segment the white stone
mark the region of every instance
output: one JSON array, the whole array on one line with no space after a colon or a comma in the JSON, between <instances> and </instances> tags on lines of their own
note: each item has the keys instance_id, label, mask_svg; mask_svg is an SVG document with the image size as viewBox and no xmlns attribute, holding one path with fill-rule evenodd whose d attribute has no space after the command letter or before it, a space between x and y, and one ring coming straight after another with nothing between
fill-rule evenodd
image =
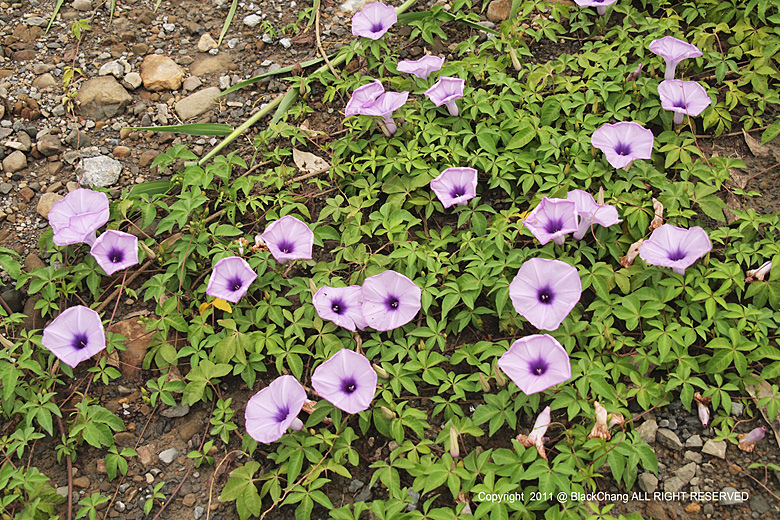
<instances>
[{"instance_id":1,"label":"white stone","mask_svg":"<svg viewBox=\"0 0 780 520\"><path fill-rule=\"evenodd\" d=\"M250 27L254 27L261 23L262 19L261 17L255 14L251 14L244 17L243 22L246 25Z\"/></svg>"},{"instance_id":2,"label":"white stone","mask_svg":"<svg viewBox=\"0 0 780 520\"><path fill-rule=\"evenodd\" d=\"M120 162L104 155L83 159L77 168L76 172L80 179L81 185L85 187L109 187L116 183L122 170L122 166Z\"/></svg>"}]
</instances>

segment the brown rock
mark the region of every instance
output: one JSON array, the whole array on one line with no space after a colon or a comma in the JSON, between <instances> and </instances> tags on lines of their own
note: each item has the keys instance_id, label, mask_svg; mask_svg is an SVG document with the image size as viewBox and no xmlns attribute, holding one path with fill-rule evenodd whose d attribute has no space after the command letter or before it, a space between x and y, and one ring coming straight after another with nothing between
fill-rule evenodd
<instances>
[{"instance_id":1,"label":"brown rock","mask_svg":"<svg viewBox=\"0 0 780 520\"><path fill-rule=\"evenodd\" d=\"M45 73L38 77L33 80L32 86L40 89L44 89L56 86L57 82L54 78L50 73Z\"/></svg>"},{"instance_id":2,"label":"brown rock","mask_svg":"<svg viewBox=\"0 0 780 520\"><path fill-rule=\"evenodd\" d=\"M98 458L100 459L96 459L96 473L99 474L105 474L107 473L105 460Z\"/></svg>"},{"instance_id":3,"label":"brown rock","mask_svg":"<svg viewBox=\"0 0 780 520\"><path fill-rule=\"evenodd\" d=\"M145 55L148 51L149 50L149 46L145 43L138 43L140 44L133 45L132 48L132 52L137 55L141 56Z\"/></svg>"},{"instance_id":4,"label":"brown rock","mask_svg":"<svg viewBox=\"0 0 780 520\"><path fill-rule=\"evenodd\" d=\"M136 435L130 432L125 431L123 432L119 432L114 435L114 440L116 444L120 447L134 447L136 440Z\"/></svg>"},{"instance_id":5,"label":"brown rock","mask_svg":"<svg viewBox=\"0 0 780 520\"><path fill-rule=\"evenodd\" d=\"M126 348L124 351L119 351L120 365L120 370L125 378L132 379L140 378L142 363L146 354L147 348L151 340L151 334L147 333L145 326L141 324L135 319L128 319L114 324L108 329L111 332L120 334L128 339L123 342Z\"/></svg>"},{"instance_id":6,"label":"brown rock","mask_svg":"<svg viewBox=\"0 0 780 520\"><path fill-rule=\"evenodd\" d=\"M155 458L154 447L153 445L146 445L137 447L138 460L144 468L148 468L153 462Z\"/></svg>"},{"instance_id":7,"label":"brown rock","mask_svg":"<svg viewBox=\"0 0 780 520\"><path fill-rule=\"evenodd\" d=\"M25 270L29 273L37 269L46 267L46 263L37 255L34 253L29 253L25 258L24 264Z\"/></svg>"},{"instance_id":8,"label":"brown rock","mask_svg":"<svg viewBox=\"0 0 780 520\"><path fill-rule=\"evenodd\" d=\"M35 192L31 189L28 187L26 187L21 189L18 193L18 195L24 202L29 203L35 196Z\"/></svg>"},{"instance_id":9,"label":"brown rock","mask_svg":"<svg viewBox=\"0 0 780 520\"><path fill-rule=\"evenodd\" d=\"M139 158L139 167L145 168L149 166L154 160L157 156L159 152L151 151L144 151Z\"/></svg>"},{"instance_id":10,"label":"brown rock","mask_svg":"<svg viewBox=\"0 0 780 520\"><path fill-rule=\"evenodd\" d=\"M494 0L488 5L487 16L489 20L495 23L499 23L509 18L511 9L512 1L510 0Z\"/></svg>"},{"instance_id":11,"label":"brown rock","mask_svg":"<svg viewBox=\"0 0 780 520\"><path fill-rule=\"evenodd\" d=\"M44 35L44 31L40 27L34 26L18 25L13 32L13 36L24 42L34 42L39 38Z\"/></svg>"},{"instance_id":12,"label":"brown rock","mask_svg":"<svg viewBox=\"0 0 780 520\"><path fill-rule=\"evenodd\" d=\"M39 139L36 146L39 152L43 155L47 157L58 154L62 151L62 142L56 135L46 134Z\"/></svg>"},{"instance_id":13,"label":"brown rock","mask_svg":"<svg viewBox=\"0 0 780 520\"><path fill-rule=\"evenodd\" d=\"M110 118L122 113L132 100L132 96L111 76L103 76L90 79L82 85L76 97L79 114L90 119L97 120Z\"/></svg>"},{"instance_id":14,"label":"brown rock","mask_svg":"<svg viewBox=\"0 0 780 520\"><path fill-rule=\"evenodd\" d=\"M154 54L146 56L141 65L141 77L145 88L150 91L171 90L176 90L180 87L185 74L183 70L170 57Z\"/></svg>"},{"instance_id":15,"label":"brown rock","mask_svg":"<svg viewBox=\"0 0 780 520\"><path fill-rule=\"evenodd\" d=\"M42 329L44 326L44 321L40 309L35 309L35 305L40 298L41 297L37 295L27 299L24 306L23 312L25 316L23 323L24 330Z\"/></svg>"},{"instance_id":16,"label":"brown rock","mask_svg":"<svg viewBox=\"0 0 780 520\"><path fill-rule=\"evenodd\" d=\"M197 496L195 494L191 493L186 495L185 495L184 499L183 497L182 505L188 508L190 508L194 506L197 500Z\"/></svg>"},{"instance_id":17,"label":"brown rock","mask_svg":"<svg viewBox=\"0 0 780 520\"><path fill-rule=\"evenodd\" d=\"M52 206L57 202L63 199L64 197L56 193L44 193L40 198L36 210L43 218L47 218Z\"/></svg>"},{"instance_id":18,"label":"brown rock","mask_svg":"<svg viewBox=\"0 0 780 520\"><path fill-rule=\"evenodd\" d=\"M27 167L27 162L25 154L18 150L12 153L3 159L2 163L4 171L8 173L13 173L23 169Z\"/></svg>"},{"instance_id":19,"label":"brown rock","mask_svg":"<svg viewBox=\"0 0 780 520\"><path fill-rule=\"evenodd\" d=\"M694 514L699 513L701 510L701 506L698 504L694 502L686 506L685 510L687 513Z\"/></svg>"},{"instance_id":20,"label":"brown rock","mask_svg":"<svg viewBox=\"0 0 780 520\"><path fill-rule=\"evenodd\" d=\"M64 163L57 161L54 162L48 163L47 167L50 175L56 175L62 168Z\"/></svg>"},{"instance_id":21,"label":"brown rock","mask_svg":"<svg viewBox=\"0 0 780 520\"><path fill-rule=\"evenodd\" d=\"M130 148L126 146L118 145L113 148L112 152L115 158L125 158L129 157L131 152Z\"/></svg>"},{"instance_id":22,"label":"brown rock","mask_svg":"<svg viewBox=\"0 0 780 520\"><path fill-rule=\"evenodd\" d=\"M192 75L201 77L208 74L222 73L235 68L236 67L229 56L225 54L221 54L214 56L207 54L200 54L192 64L190 67L190 72Z\"/></svg>"},{"instance_id":23,"label":"brown rock","mask_svg":"<svg viewBox=\"0 0 780 520\"><path fill-rule=\"evenodd\" d=\"M31 49L26 49L28 50L23 50L17 51L12 54L12 60L17 61L30 61L36 58L36 51Z\"/></svg>"},{"instance_id":24,"label":"brown rock","mask_svg":"<svg viewBox=\"0 0 780 520\"><path fill-rule=\"evenodd\" d=\"M73 486L78 488L85 489L89 487L90 485L90 481L88 477L84 476L80 477L78 477L73 479Z\"/></svg>"},{"instance_id":25,"label":"brown rock","mask_svg":"<svg viewBox=\"0 0 780 520\"><path fill-rule=\"evenodd\" d=\"M663 505L655 500L652 500L647 503L645 512L649 520L668 520L669 518Z\"/></svg>"}]
</instances>

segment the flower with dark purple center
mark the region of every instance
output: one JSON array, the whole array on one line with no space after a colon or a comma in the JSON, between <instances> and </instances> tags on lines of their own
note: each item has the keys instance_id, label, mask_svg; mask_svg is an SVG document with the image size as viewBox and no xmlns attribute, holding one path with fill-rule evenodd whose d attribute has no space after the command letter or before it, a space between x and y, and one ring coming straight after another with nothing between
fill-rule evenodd
<instances>
[{"instance_id":1,"label":"flower with dark purple center","mask_svg":"<svg viewBox=\"0 0 780 520\"><path fill-rule=\"evenodd\" d=\"M703 228L697 226L687 229L668 224L664 224L654 230L649 239L645 240L640 247L639 255L647 264L669 267L679 274L684 274L685 269L691 265L698 259L708 253L712 248L710 240Z\"/></svg>"},{"instance_id":2,"label":"flower with dark purple center","mask_svg":"<svg viewBox=\"0 0 780 520\"><path fill-rule=\"evenodd\" d=\"M515 341L510 348L498 361L499 366L525 394L530 395L544 390L550 387L568 380L571 376L571 368L568 354L558 341L546 334L529 336Z\"/></svg>"},{"instance_id":3,"label":"flower with dark purple center","mask_svg":"<svg viewBox=\"0 0 780 520\"><path fill-rule=\"evenodd\" d=\"M606 14L606 6L610 5L616 2L618 0L575 0L575 2L578 6L585 7L596 7L598 14L602 16Z\"/></svg>"},{"instance_id":4,"label":"flower with dark purple center","mask_svg":"<svg viewBox=\"0 0 780 520\"><path fill-rule=\"evenodd\" d=\"M222 258L215 264L205 292L210 296L234 303L235 303L246 294L252 282L258 277L254 271L244 259L236 256Z\"/></svg>"},{"instance_id":5,"label":"flower with dark purple center","mask_svg":"<svg viewBox=\"0 0 780 520\"><path fill-rule=\"evenodd\" d=\"M455 205L465 205L468 201L476 196L476 190L478 179L478 173L476 169L468 167L452 167L446 169L430 183L431 188L442 203L445 209Z\"/></svg>"},{"instance_id":6,"label":"flower with dark purple center","mask_svg":"<svg viewBox=\"0 0 780 520\"><path fill-rule=\"evenodd\" d=\"M541 202L529 214L523 223L539 241L543 245L552 240L560 246L564 243L566 234L578 231L576 206L574 202L564 199L550 199L544 196Z\"/></svg>"},{"instance_id":7,"label":"flower with dark purple center","mask_svg":"<svg viewBox=\"0 0 780 520\"><path fill-rule=\"evenodd\" d=\"M464 96L464 92L465 80L460 78L443 76L439 80L424 93L437 107L443 104L447 106L450 115L455 116L459 115L459 111L456 100Z\"/></svg>"},{"instance_id":8,"label":"flower with dark purple center","mask_svg":"<svg viewBox=\"0 0 780 520\"><path fill-rule=\"evenodd\" d=\"M416 60L408 60L400 61L397 66L397 71L412 74L421 79L427 79L430 73L441 69L444 62L444 58L432 55L426 55Z\"/></svg>"},{"instance_id":9,"label":"flower with dark purple center","mask_svg":"<svg viewBox=\"0 0 780 520\"><path fill-rule=\"evenodd\" d=\"M523 263L509 287L509 295L515 309L520 314L536 327L545 330L556 330L580 299L582 290L581 281L577 269L562 261L549 259L533 258Z\"/></svg>"},{"instance_id":10,"label":"flower with dark purple center","mask_svg":"<svg viewBox=\"0 0 780 520\"><path fill-rule=\"evenodd\" d=\"M74 368L82 361L86 360L106 348L105 334L102 322L98 313L91 309L80 305L66 309L46 327L43 332L42 344L64 363Z\"/></svg>"},{"instance_id":11,"label":"flower with dark purple center","mask_svg":"<svg viewBox=\"0 0 780 520\"><path fill-rule=\"evenodd\" d=\"M91 248L91 254L107 274L110 275L117 271L130 267L138 263L138 241L137 237L131 234L114 230L107 230L96 239Z\"/></svg>"},{"instance_id":12,"label":"flower with dark purple center","mask_svg":"<svg viewBox=\"0 0 780 520\"><path fill-rule=\"evenodd\" d=\"M54 233L53 240L56 245L61 246L83 242L92 245L96 239L96 230L105 224L109 218L109 202L107 197L104 193L86 189L80 188L71 192L61 200L53 204L47 217Z\"/></svg>"},{"instance_id":13,"label":"flower with dark purple center","mask_svg":"<svg viewBox=\"0 0 780 520\"><path fill-rule=\"evenodd\" d=\"M411 280L405 276L392 270L388 271L366 278L362 286L364 302L362 307L363 315L367 325L377 330L391 330L402 326L411 321L417 314L421 307L421 289Z\"/></svg>"},{"instance_id":14,"label":"flower with dark purple center","mask_svg":"<svg viewBox=\"0 0 780 520\"><path fill-rule=\"evenodd\" d=\"M312 386L318 394L338 408L348 413L358 413L369 408L376 392L377 382L377 374L373 369L370 362L365 356L347 349L342 349L329 359L316 368L312 376Z\"/></svg>"},{"instance_id":15,"label":"flower with dark purple center","mask_svg":"<svg viewBox=\"0 0 780 520\"><path fill-rule=\"evenodd\" d=\"M320 318L331 321L351 331L362 330L367 326L362 313L363 295L361 286L335 287L326 287L319 288L313 298L313 303Z\"/></svg>"},{"instance_id":16,"label":"flower with dark purple center","mask_svg":"<svg viewBox=\"0 0 780 520\"><path fill-rule=\"evenodd\" d=\"M592 145L604 152L609 163L616 168L625 168L637 159L647 159L651 158L654 139L653 132L634 122L619 122L614 124L607 124L594 131L591 138Z\"/></svg>"},{"instance_id":17,"label":"flower with dark purple center","mask_svg":"<svg viewBox=\"0 0 780 520\"><path fill-rule=\"evenodd\" d=\"M663 108L674 112L674 124L682 124L684 115L695 117L702 113L711 103L711 99L702 85L694 81L685 81L672 79L663 81L659 84L657 89L661 100L661 104Z\"/></svg>"},{"instance_id":18,"label":"flower with dark purple center","mask_svg":"<svg viewBox=\"0 0 780 520\"><path fill-rule=\"evenodd\" d=\"M297 416L306 401L306 392L302 385L291 375L284 375L275 379L271 384L254 395L246 405L245 414L245 421L246 429L252 438L259 442L270 443L280 439L290 427L297 430L303 429L303 423Z\"/></svg>"},{"instance_id":19,"label":"flower with dark purple center","mask_svg":"<svg viewBox=\"0 0 780 520\"><path fill-rule=\"evenodd\" d=\"M702 57L702 53L696 46L671 36L665 36L650 43L648 49L652 52L664 58L666 65L664 80L669 80L674 79L676 66L681 61L688 58Z\"/></svg>"},{"instance_id":20,"label":"flower with dark purple center","mask_svg":"<svg viewBox=\"0 0 780 520\"><path fill-rule=\"evenodd\" d=\"M395 8L380 2L367 3L352 19L352 35L366 37L375 40L379 39L383 35L397 22L397 16Z\"/></svg>"},{"instance_id":21,"label":"flower with dark purple center","mask_svg":"<svg viewBox=\"0 0 780 520\"><path fill-rule=\"evenodd\" d=\"M314 238L314 234L305 223L291 215L287 215L270 224L261 236L273 256L279 263L284 264L289 260L300 259L311 259Z\"/></svg>"}]
</instances>

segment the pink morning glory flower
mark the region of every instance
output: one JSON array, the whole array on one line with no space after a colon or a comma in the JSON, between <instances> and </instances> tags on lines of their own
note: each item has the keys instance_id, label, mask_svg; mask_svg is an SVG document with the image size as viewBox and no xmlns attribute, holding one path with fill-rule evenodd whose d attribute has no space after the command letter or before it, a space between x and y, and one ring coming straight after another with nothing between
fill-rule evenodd
<instances>
[{"instance_id":1,"label":"pink morning glory flower","mask_svg":"<svg viewBox=\"0 0 780 520\"><path fill-rule=\"evenodd\" d=\"M455 101L463 96L464 92L465 80L457 77L440 77L438 81L424 93L437 107L443 104L447 106L450 115L455 116L459 115L459 109Z\"/></svg>"},{"instance_id":2,"label":"pink morning glory flower","mask_svg":"<svg viewBox=\"0 0 780 520\"><path fill-rule=\"evenodd\" d=\"M551 422L551 410L548 405L538 416L531 432L528 436L521 434L517 435L517 440L526 447L535 446L540 456L546 460L547 458L544 446L545 434Z\"/></svg>"},{"instance_id":3,"label":"pink morning glory flower","mask_svg":"<svg viewBox=\"0 0 780 520\"><path fill-rule=\"evenodd\" d=\"M578 231L576 204L572 201L564 199L551 199L544 196L541 201L525 219L524 224L539 241L543 246L551 240L556 244L560 245L564 243L566 234Z\"/></svg>"},{"instance_id":4,"label":"pink morning glory flower","mask_svg":"<svg viewBox=\"0 0 780 520\"><path fill-rule=\"evenodd\" d=\"M364 105L361 109L361 114L366 115L383 117L384 121L384 128L385 134L389 137L395 134L397 130L397 126L392 117L393 112L402 106L408 99L409 91L403 92L386 92L380 95L369 105Z\"/></svg>"},{"instance_id":5,"label":"pink morning glory flower","mask_svg":"<svg viewBox=\"0 0 780 520\"><path fill-rule=\"evenodd\" d=\"M385 92L383 85L378 79L372 82L357 88L353 91L352 95L345 108L345 116L347 117L364 114L364 109L371 106L375 102L377 98Z\"/></svg>"},{"instance_id":6,"label":"pink morning glory flower","mask_svg":"<svg viewBox=\"0 0 780 520\"><path fill-rule=\"evenodd\" d=\"M91 253L98 263L109 276L117 271L130 267L138 263L138 238L131 234L114 230L107 230L98 237L91 247Z\"/></svg>"},{"instance_id":7,"label":"pink morning glory flower","mask_svg":"<svg viewBox=\"0 0 780 520\"><path fill-rule=\"evenodd\" d=\"M476 169L468 167L451 167L446 169L438 176L430 182L431 188L442 203L445 209L454 205L465 205L468 201L476 196L476 190L478 179L478 173Z\"/></svg>"},{"instance_id":8,"label":"pink morning glory flower","mask_svg":"<svg viewBox=\"0 0 780 520\"><path fill-rule=\"evenodd\" d=\"M697 226L687 229L682 228L669 224L664 224L654 230L649 238L642 243L639 250L639 256L648 264L672 268L675 273L684 274L685 269L710 251L712 247L708 235L702 228Z\"/></svg>"},{"instance_id":9,"label":"pink morning glory flower","mask_svg":"<svg viewBox=\"0 0 780 520\"><path fill-rule=\"evenodd\" d=\"M361 412L369 408L376 392L377 382L377 375L368 359L362 355L347 349L342 349L327 361L316 368L312 376L312 386L319 395L341 410L352 414Z\"/></svg>"},{"instance_id":10,"label":"pink morning glory flower","mask_svg":"<svg viewBox=\"0 0 780 520\"><path fill-rule=\"evenodd\" d=\"M391 330L402 326L411 321L417 314L421 308L421 289L411 280L405 276L392 270L388 271L366 278L362 286L364 301L362 309L365 320L368 326L381 331Z\"/></svg>"},{"instance_id":11,"label":"pink morning glory flower","mask_svg":"<svg viewBox=\"0 0 780 520\"><path fill-rule=\"evenodd\" d=\"M85 242L91 246L96 239L96 231L109 220L109 202L106 194L88 189L79 188L71 192L61 200L53 204L47 217L54 233L53 240L56 245L61 246Z\"/></svg>"},{"instance_id":12,"label":"pink morning glory flower","mask_svg":"<svg viewBox=\"0 0 780 520\"><path fill-rule=\"evenodd\" d=\"M297 416L306 401L306 393L304 387L291 375L284 375L277 378L268 386L257 393L248 401L245 411L245 420L246 430L253 439L263 443L271 443L281 438L290 427L297 430L303 429L303 423Z\"/></svg>"},{"instance_id":13,"label":"pink morning glory flower","mask_svg":"<svg viewBox=\"0 0 780 520\"><path fill-rule=\"evenodd\" d=\"M311 259L314 238L314 234L305 223L291 215L287 215L272 223L267 227L261 238L266 244L273 256L281 265L289 260L302 259Z\"/></svg>"},{"instance_id":14,"label":"pink morning glory flower","mask_svg":"<svg viewBox=\"0 0 780 520\"><path fill-rule=\"evenodd\" d=\"M674 112L674 124L682 124L684 115L688 115L694 117L702 113L711 103L711 99L702 85L694 81L686 81L673 79L661 81L657 88L661 100L661 104L664 109Z\"/></svg>"},{"instance_id":15,"label":"pink morning glory flower","mask_svg":"<svg viewBox=\"0 0 780 520\"><path fill-rule=\"evenodd\" d=\"M665 75L666 80L674 79L677 64L684 59L701 57L703 54L696 46L671 36L665 36L650 43L648 49L652 52L664 58L666 64Z\"/></svg>"},{"instance_id":16,"label":"pink morning glory flower","mask_svg":"<svg viewBox=\"0 0 780 520\"><path fill-rule=\"evenodd\" d=\"M61 361L71 367L75 367L81 362L100 352L106 348L105 334L102 322L97 312L84 306L79 305L67 309L51 322L43 331L42 344L49 350Z\"/></svg>"},{"instance_id":17,"label":"pink morning glory flower","mask_svg":"<svg viewBox=\"0 0 780 520\"><path fill-rule=\"evenodd\" d=\"M515 310L537 328L552 331L557 329L575 306L581 297L582 287L579 274L576 268L560 260L533 258L523 263L509 287L509 294Z\"/></svg>"},{"instance_id":18,"label":"pink morning glory flower","mask_svg":"<svg viewBox=\"0 0 780 520\"><path fill-rule=\"evenodd\" d=\"M406 60L400 61L397 65L397 69L399 72L410 73L421 79L427 79L431 72L437 71L441 69L444 62L444 58L432 55L426 55L416 60Z\"/></svg>"},{"instance_id":19,"label":"pink morning glory flower","mask_svg":"<svg viewBox=\"0 0 780 520\"><path fill-rule=\"evenodd\" d=\"M573 238L577 240L581 240L592 226L598 224L606 228L623 221L618 218L618 210L613 206L605 204L598 204L590 193L578 189L567 192L567 199L575 202L579 224L579 229L574 233Z\"/></svg>"},{"instance_id":20,"label":"pink morning glory flower","mask_svg":"<svg viewBox=\"0 0 780 520\"><path fill-rule=\"evenodd\" d=\"M313 298L313 303L320 318L330 321L353 332L357 329L362 330L367 326L362 313L363 295L361 286L335 287L325 287L319 288Z\"/></svg>"},{"instance_id":21,"label":"pink morning glory flower","mask_svg":"<svg viewBox=\"0 0 780 520\"><path fill-rule=\"evenodd\" d=\"M395 8L380 2L367 3L352 19L352 34L356 36L360 36L376 40L380 38L397 22L397 16Z\"/></svg>"},{"instance_id":22,"label":"pink morning glory flower","mask_svg":"<svg viewBox=\"0 0 780 520\"><path fill-rule=\"evenodd\" d=\"M606 15L606 6L610 5L616 2L616 0L575 0L575 2L578 6L585 7L596 7L598 15Z\"/></svg>"},{"instance_id":23,"label":"pink morning glory flower","mask_svg":"<svg viewBox=\"0 0 780 520\"><path fill-rule=\"evenodd\" d=\"M499 366L525 394L530 395L544 390L550 387L568 380L571 376L571 368L568 354L561 344L550 335L543 334L524 337L514 342L510 348L498 361Z\"/></svg>"},{"instance_id":24,"label":"pink morning glory flower","mask_svg":"<svg viewBox=\"0 0 780 520\"><path fill-rule=\"evenodd\" d=\"M258 276L244 259L236 256L232 256L221 259L217 262L213 268L209 282L207 286L206 293L210 296L234 303L238 302L247 292L250 285Z\"/></svg>"},{"instance_id":25,"label":"pink morning glory flower","mask_svg":"<svg viewBox=\"0 0 780 520\"><path fill-rule=\"evenodd\" d=\"M616 168L625 168L637 159L651 159L654 140L653 132L634 122L619 122L614 124L607 124L594 131L591 140L593 146L604 152L609 163Z\"/></svg>"}]
</instances>

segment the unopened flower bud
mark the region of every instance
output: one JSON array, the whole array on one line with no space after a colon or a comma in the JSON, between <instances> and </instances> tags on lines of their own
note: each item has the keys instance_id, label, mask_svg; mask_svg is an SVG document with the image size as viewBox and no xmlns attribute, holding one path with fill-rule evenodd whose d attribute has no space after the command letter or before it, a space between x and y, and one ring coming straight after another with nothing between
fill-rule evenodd
<instances>
[{"instance_id":1,"label":"unopened flower bud","mask_svg":"<svg viewBox=\"0 0 780 520\"><path fill-rule=\"evenodd\" d=\"M697 404L698 410L698 415L701 422L704 427L708 426L710 418L710 414L708 405L711 401L712 397L703 398L699 392L694 393L694 399Z\"/></svg>"},{"instance_id":2,"label":"unopened flower bud","mask_svg":"<svg viewBox=\"0 0 780 520\"><path fill-rule=\"evenodd\" d=\"M449 451L451 456L455 459L459 458L460 455L458 439L458 435L456 430L454 427L450 427L449 438L450 436L450 447Z\"/></svg>"},{"instance_id":3,"label":"unopened flower bud","mask_svg":"<svg viewBox=\"0 0 780 520\"><path fill-rule=\"evenodd\" d=\"M394 412L383 406L380 409L383 415L386 419L391 420L395 418L396 416Z\"/></svg>"},{"instance_id":4,"label":"unopened flower bud","mask_svg":"<svg viewBox=\"0 0 780 520\"><path fill-rule=\"evenodd\" d=\"M494 368L494 375L496 382L497 386L501 388L505 387L507 383L507 381L503 373L499 368L497 365Z\"/></svg>"},{"instance_id":5,"label":"unopened flower bud","mask_svg":"<svg viewBox=\"0 0 780 520\"><path fill-rule=\"evenodd\" d=\"M481 388L482 388L483 392L488 393L492 390L491 389L490 386L483 373L480 372L478 375L479 380Z\"/></svg>"},{"instance_id":6,"label":"unopened flower bud","mask_svg":"<svg viewBox=\"0 0 780 520\"><path fill-rule=\"evenodd\" d=\"M376 372L378 376L384 379L388 379L390 378L390 374L384 369L380 366L378 364L374 363L375 364L372 364L374 371Z\"/></svg>"}]
</instances>

